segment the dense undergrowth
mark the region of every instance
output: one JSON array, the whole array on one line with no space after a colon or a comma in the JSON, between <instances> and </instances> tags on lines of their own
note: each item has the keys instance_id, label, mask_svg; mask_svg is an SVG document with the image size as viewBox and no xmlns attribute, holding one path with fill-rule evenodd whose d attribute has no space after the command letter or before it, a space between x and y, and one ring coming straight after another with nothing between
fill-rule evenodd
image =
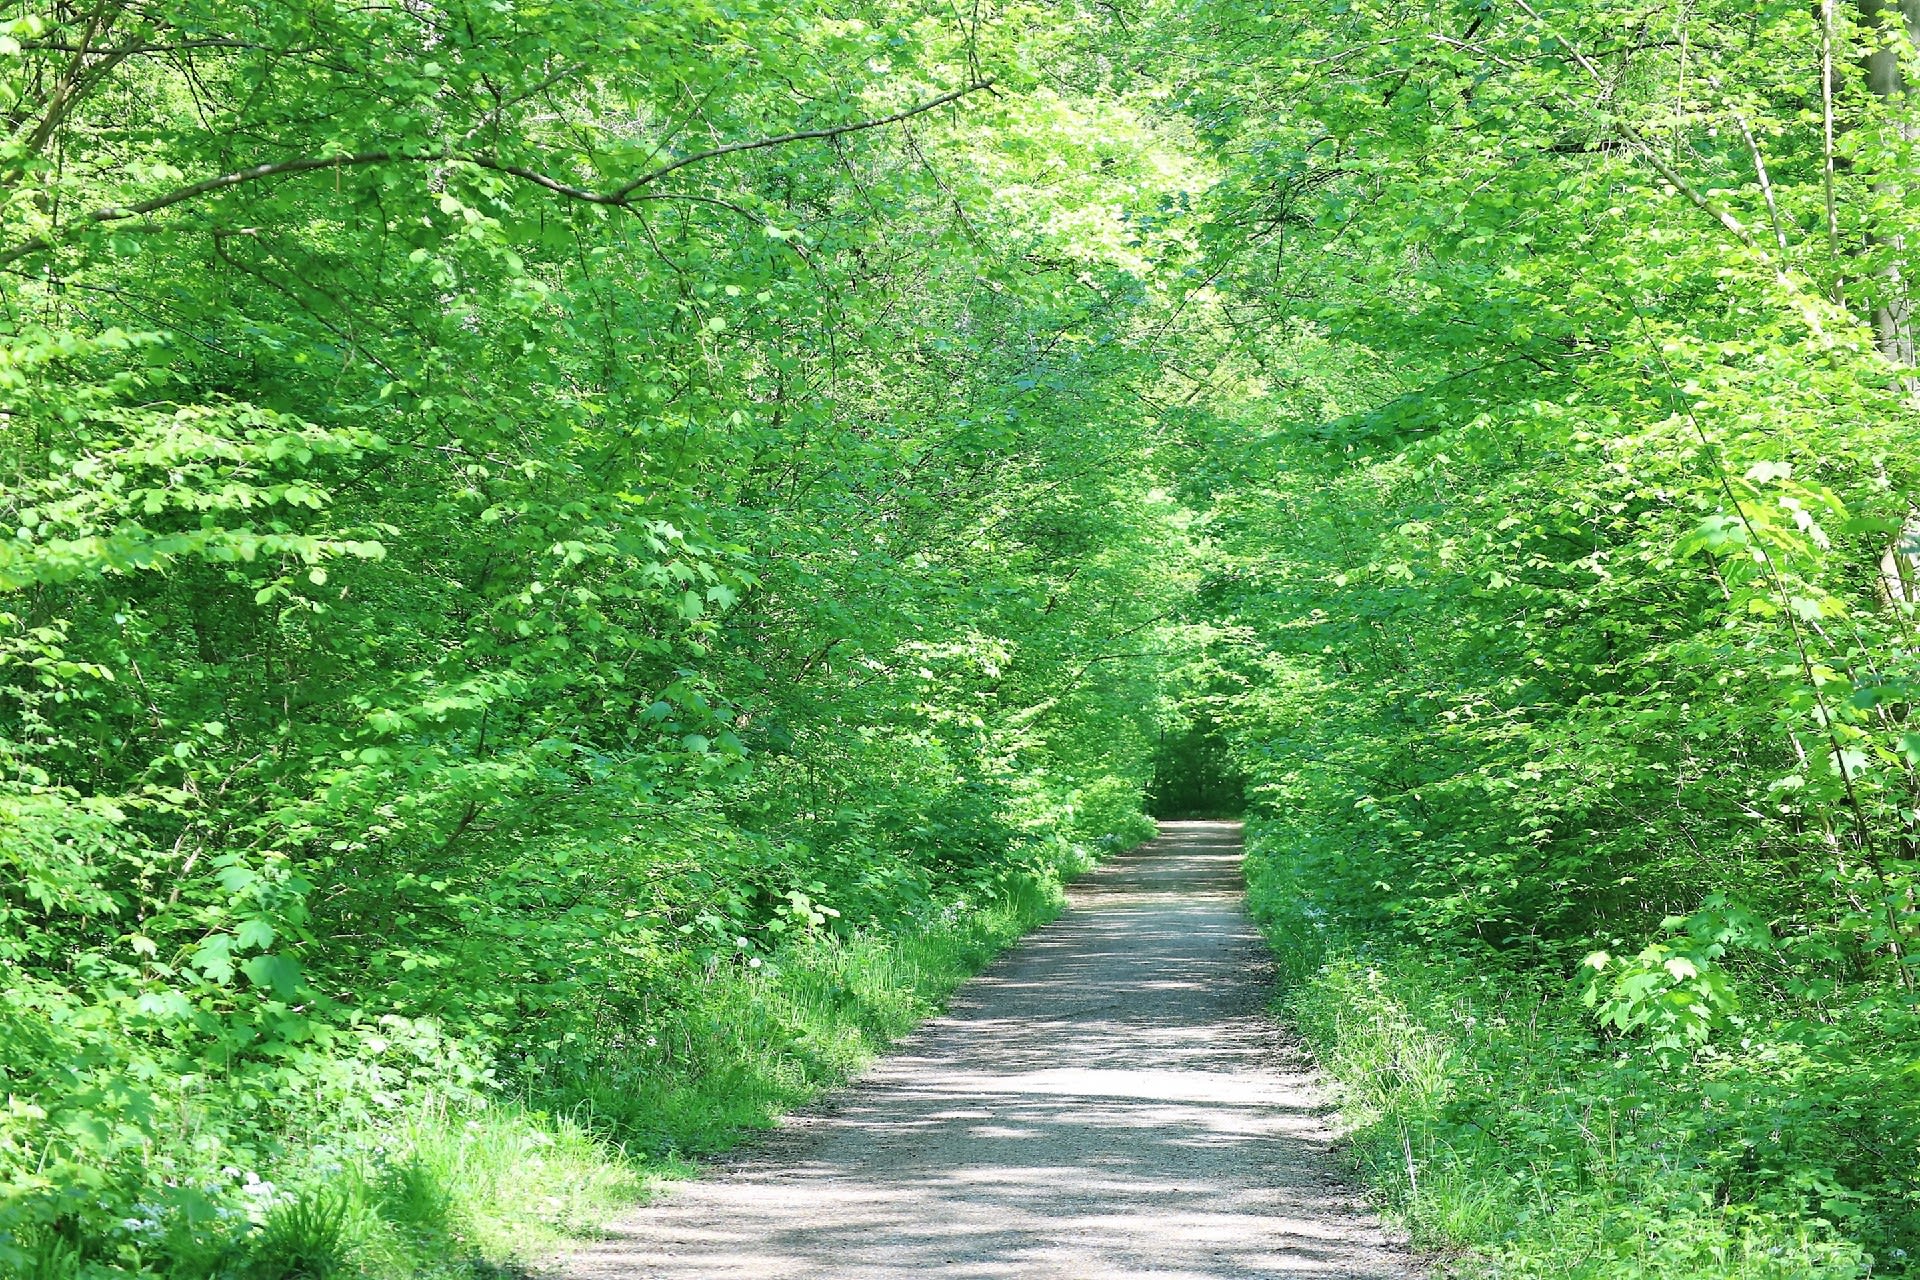
<instances>
[{"instance_id":1,"label":"dense undergrowth","mask_svg":"<svg viewBox=\"0 0 1920 1280\"><path fill-rule=\"evenodd\" d=\"M1345 1154L1443 1271L1507 1277L1784 1279L1909 1275L1920 1216L1908 1155L1920 1133L1920 1088L1903 1058L1883 1056L1886 1036L1913 1035L1910 1013L1882 1006L1819 1022L1817 1035L1786 1017L1743 1020L1746 1035L1706 1052L1645 1053L1601 1037L1570 983L1552 977L1489 972L1483 956L1438 953L1340 918L1325 906L1326 861L1299 857L1298 834L1273 825L1254 832L1249 899L1282 964L1282 1013L1310 1046L1336 1090L1346 1134Z\"/></svg>"},{"instance_id":2,"label":"dense undergrowth","mask_svg":"<svg viewBox=\"0 0 1920 1280\"><path fill-rule=\"evenodd\" d=\"M1062 883L1103 852L1146 835L1139 819L1076 844L1064 837L1031 851L1025 865L969 898L951 898L894 932L813 933L782 944L756 964L710 967L680 983L677 1008L648 1022L640 1044L616 1035L598 1038L547 1074L488 1089L473 1070L462 1081L456 1061L473 1050L416 1028L387 1052L409 1068L342 1094L355 1111L346 1119L322 1098L282 1100L277 1130L249 1143L219 1142L245 1133L209 1112L232 1103L213 1089L192 1103L205 1130L197 1142L161 1148L165 1182L95 1237L93 1260L61 1236L26 1237L17 1274L54 1280L93 1274L103 1254L118 1269L164 1277L431 1279L514 1267L587 1237L661 1181L692 1174L694 1158L726 1150L865 1066L875 1053L941 1007L950 991L1006 945L1059 911Z\"/></svg>"}]
</instances>

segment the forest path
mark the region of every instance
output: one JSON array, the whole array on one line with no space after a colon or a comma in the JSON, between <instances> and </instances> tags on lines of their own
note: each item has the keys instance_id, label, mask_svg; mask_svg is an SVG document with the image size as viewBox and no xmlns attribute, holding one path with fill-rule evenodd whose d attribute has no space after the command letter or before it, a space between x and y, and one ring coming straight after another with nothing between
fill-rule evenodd
<instances>
[{"instance_id":1,"label":"forest path","mask_svg":"<svg viewBox=\"0 0 1920 1280\"><path fill-rule=\"evenodd\" d=\"M1021 943L957 992L946 1015L928 1022L855 1085L798 1117L738 1164L675 1190L618 1224L610 1237L566 1262L569 1280L887 1280L924 1276L1005 1280L1222 1280L1240 1277L1334 1277L1385 1280L1416 1274L1410 1260L1334 1174L1322 1097L1302 1056L1264 1012L1272 978L1266 947L1241 906L1241 833L1236 823L1165 822L1160 837L1075 883L1068 912Z\"/></svg>"}]
</instances>

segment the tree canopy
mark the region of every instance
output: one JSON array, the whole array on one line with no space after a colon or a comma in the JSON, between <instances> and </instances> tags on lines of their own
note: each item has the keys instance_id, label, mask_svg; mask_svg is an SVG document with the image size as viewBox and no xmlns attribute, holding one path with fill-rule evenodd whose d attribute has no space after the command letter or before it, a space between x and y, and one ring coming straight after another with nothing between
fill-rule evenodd
<instances>
[{"instance_id":1,"label":"tree canopy","mask_svg":"<svg viewBox=\"0 0 1920 1280\"><path fill-rule=\"evenodd\" d=\"M1910 305L1920 5L1903 1L1353 0L1310 13L1253 0L1036 5L592 0L63 0L0 5L0 926L0 1265L30 1276L326 1274L287 1241L397 1201L420 1116L590 1108L589 1141L652 1157L722 1140L749 1058L796 1090L839 1071L829 1028L892 1026L868 1005L921 982L888 946L1029 923L1087 857L1142 837L1149 806L1246 809L1255 899L1300 990L1386 1002L1454 1056L1445 1089L1382 1104L1398 1151L1375 1172L1418 1229L1523 1275L1902 1275L1919 1243L1920 730L1913 726L1920 397ZM1479 1193L1481 1225L1418 1204L1418 1162ZM360 1270L414 1267L361 1241ZM472 1250L473 1225L419 1255Z\"/></svg>"}]
</instances>

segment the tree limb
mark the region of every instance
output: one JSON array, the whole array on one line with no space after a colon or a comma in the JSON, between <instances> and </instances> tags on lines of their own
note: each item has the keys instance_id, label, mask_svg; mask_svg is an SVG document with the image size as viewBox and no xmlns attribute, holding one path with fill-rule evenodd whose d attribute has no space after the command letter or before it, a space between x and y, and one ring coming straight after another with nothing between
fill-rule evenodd
<instances>
[{"instance_id":1,"label":"tree limb","mask_svg":"<svg viewBox=\"0 0 1920 1280\"><path fill-rule=\"evenodd\" d=\"M990 90L994 82L989 79L973 82L961 88L888 116L837 126L791 133L774 137L730 144L682 158L637 178L618 190L617 195L624 196L683 167L729 154L778 146L800 141L829 139L894 123L919 115L983 90Z\"/></svg>"},{"instance_id":2,"label":"tree limb","mask_svg":"<svg viewBox=\"0 0 1920 1280\"><path fill-rule=\"evenodd\" d=\"M302 173L398 163L459 163L499 172L576 201L610 207L631 207L644 188L687 166L731 154L839 136L886 126L935 109L992 86L992 80L981 80L888 116L736 143L687 156L645 173L612 190L602 191L578 186L532 168L483 152L465 152L449 149L410 153L386 149L268 162L200 180L136 203L105 206L83 216L82 223L98 225L133 219L257 181ZM38 236L0 251L0 267L54 247L53 236Z\"/></svg>"},{"instance_id":3,"label":"tree limb","mask_svg":"<svg viewBox=\"0 0 1920 1280\"><path fill-rule=\"evenodd\" d=\"M1608 110L1607 114L1624 139L1635 147L1661 177L1694 206L1714 219L1746 248L1766 256L1744 223L1727 208L1701 191L1657 152L1637 130L1616 112ZM1600 70L1586 54L1557 30L1526 0L1515 0L1518 7L1563 45L1580 66L1597 84L1605 86L1607 82Z\"/></svg>"}]
</instances>

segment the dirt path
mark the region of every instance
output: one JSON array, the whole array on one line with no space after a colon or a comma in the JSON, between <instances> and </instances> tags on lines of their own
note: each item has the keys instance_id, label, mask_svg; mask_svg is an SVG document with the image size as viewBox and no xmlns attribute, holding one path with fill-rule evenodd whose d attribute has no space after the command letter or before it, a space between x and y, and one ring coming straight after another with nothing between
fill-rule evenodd
<instances>
[{"instance_id":1,"label":"dirt path","mask_svg":"<svg viewBox=\"0 0 1920 1280\"><path fill-rule=\"evenodd\" d=\"M1410 1261L1332 1173L1328 1132L1311 1076L1264 1011L1270 978L1264 946L1240 905L1239 826L1228 823L1164 823L1162 837L1077 883L1068 913L1030 937L955 995L949 1014L930 1022L831 1105L798 1118L753 1158L647 1206L565 1267L572 1280L893 1280L923 1276L1004 1280L1096 1280L1315 1277L1386 1280L1414 1275Z\"/></svg>"}]
</instances>

